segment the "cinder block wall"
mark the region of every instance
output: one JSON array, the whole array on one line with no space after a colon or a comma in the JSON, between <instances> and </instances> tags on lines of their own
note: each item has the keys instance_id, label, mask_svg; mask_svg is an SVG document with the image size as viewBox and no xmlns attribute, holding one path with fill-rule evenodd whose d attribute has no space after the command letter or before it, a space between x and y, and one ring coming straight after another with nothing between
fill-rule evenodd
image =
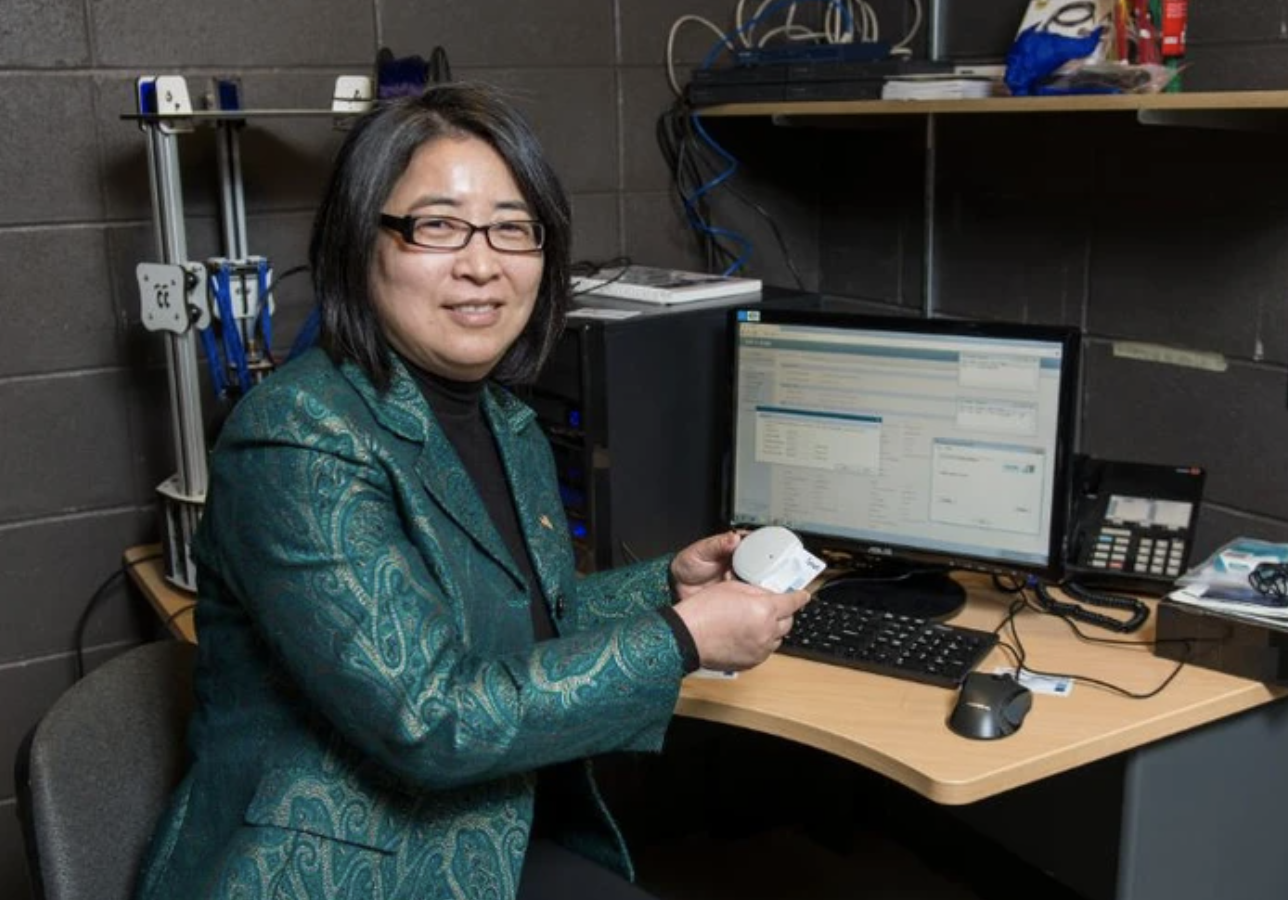
<instances>
[{"instance_id":1,"label":"cinder block wall","mask_svg":"<svg viewBox=\"0 0 1288 900\"><path fill-rule=\"evenodd\" d=\"M728 27L734 3L723 0L557 0L519 5L499 0L286 0L273 4L228 0L214 13L152 0L12 0L0 13L0 270L0 422L0 809L0 894L29 897L9 766L22 735L72 679L75 626L97 588L117 570L123 548L156 538L153 488L174 470L161 340L140 327L133 267L155 257L143 137L119 116L132 111L132 80L144 74L184 74L197 94L211 75L240 76L247 107L276 108L326 106L335 75L369 72L382 44L402 57L445 46L457 77L485 79L508 87L531 116L574 199L578 257L693 266L699 263L676 209L653 135L654 119L671 99L661 66L668 27L682 14L698 13ZM1202 463L1212 471L1204 530L1208 544L1234 532L1288 539L1288 493L1282 468L1288 341L1285 190L1275 168L1284 148L1278 136L1141 129L1118 118L1070 116L945 123L940 134L940 312L1083 324L1093 336L1086 385L1084 448L1108 455ZM918 309L922 299L921 130L908 124L870 134L776 128L746 121L720 131L744 162L739 184L776 218L807 287L876 305ZM338 137L325 120L258 123L242 137L250 246L283 270L304 262L310 217ZM1288 46L1280 3L1209 0L1194 5L1192 88L1288 87ZM181 142L190 258L219 252L211 135L200 131ZM89 666L154 633L156 625L138 597L119 587L104 593L84 631ZM768 224L742 203L721 196L716 211L755 240L754 272L775 284L793 285ZM1117 359L1112 344L1119 337L1222 354L1225 373ZM289 343L309 304L305 277L281 283L278 335ZM687 26L676 44L683 64L704 58L715 37ZM906 28L906 3L882 0L877 10ZM1170 173L1183 185L1179 196L1158 176Z\"/></svg>"},{"instance_id":2,"label":"cinder block wall","mask_svg":"<svg viewBox=\"0 0 1288 900\"><path fill-rule=\"evenodd\" d=\"M445 47L456 77L499 83L528 112L573 197L578 257L602 260L625 253L646 262L684 264L688 250L653 137L653 120L671 97L661 70L667 27L691 7L686 2L553 0L519 5L501 0L285 0L273 4L232 0L216 8L143 0L13 0L0 11L0 191L0 311L0 648L0 895L21 900L29 895L13 795L12 760L22 736L72 680L75 626L95 590L117 570L124 548L157 538L153 488L175 470L166 391L163 339L141 329L134 267L156 257L143 135L120 115L133 112L133 80L140 75L183 74L196 97L212 75L240 77L247 108L327 108L335 75L371 73L381 45L404 57ZM242 137L250 250L272 258L279 272L306 261L308 226L340 135L324 119L257 121ZM213 133L203 129L180 140L190 259L220 252ZM97 603L84 635L89 667L155 632L155 623L142 600L118 584ZM281 283L276 333L288 347L311 302L306 277ZM726 21L733 4L707 2L704 12Z\"/></svg>"}]
</instances>

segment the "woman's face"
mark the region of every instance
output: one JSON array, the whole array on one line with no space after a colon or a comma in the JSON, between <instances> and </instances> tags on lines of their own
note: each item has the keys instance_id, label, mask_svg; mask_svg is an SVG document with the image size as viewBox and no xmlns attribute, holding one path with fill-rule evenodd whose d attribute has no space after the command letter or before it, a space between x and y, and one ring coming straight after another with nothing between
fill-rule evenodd
<instances>
[{"instance_id":1,"label":"woman's face","mask_svg":"<svg viewBox=\"0 0 1288 900\"><path fill-rule=\"evenodd\" d=\"M402 355L427 371L455 380L472 381L486 377L521 333L533 312L544 265L542 252L505 253L492 249L483 233L475 232L466 246L458 250L432 250L409 244L394 230L380 228L371 283L373 297L384 335ZM443 137L419 148L384 205L383 212L393 216L448 216L478 225L534 219L506 163L492 147L474 137Z\"/></svg>"}]
</instances>

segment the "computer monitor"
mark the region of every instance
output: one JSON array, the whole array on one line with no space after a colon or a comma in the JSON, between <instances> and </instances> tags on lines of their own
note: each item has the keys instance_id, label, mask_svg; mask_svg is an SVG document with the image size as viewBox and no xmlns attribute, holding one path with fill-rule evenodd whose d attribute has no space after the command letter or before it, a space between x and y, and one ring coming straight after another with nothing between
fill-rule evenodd
<instances>
[{"instance_id":1,"label":"computer monitor","mask_svg":"<svg viewBox=\"0 0 1288 900\"><path fill-rule=\"evenodd\" d=\"M937 319L881 317L839 312L740 308L731 311L733 401L729 519L736 529L778 524L794 530L816 553L851 564L857 572L824 588L856 601L940 620L964 603L964 593L947 574L957 569L1058 578L1065 538L1069 468L1072 458L1079 347L1078 332L1069 328Z\"/></svg>"}]
</instances>

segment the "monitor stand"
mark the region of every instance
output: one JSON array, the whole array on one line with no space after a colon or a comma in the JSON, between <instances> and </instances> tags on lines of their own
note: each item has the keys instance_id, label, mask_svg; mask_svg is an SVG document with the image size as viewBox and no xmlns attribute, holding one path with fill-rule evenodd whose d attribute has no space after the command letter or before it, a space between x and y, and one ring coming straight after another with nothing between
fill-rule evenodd
<instances>
[{"instance_id":1,"label":"monitor stand","mask_svg":"<svg viewBox=\"0 0 1288 900\"><path fill-rule=\"evenodd\" d=\"M954 615L966 604L966 590L949 576L950 570L890 562L882 563L830 579L814 595L828 601L909 615L933 621L942 621Z\"/></svg>"}]
</instances>

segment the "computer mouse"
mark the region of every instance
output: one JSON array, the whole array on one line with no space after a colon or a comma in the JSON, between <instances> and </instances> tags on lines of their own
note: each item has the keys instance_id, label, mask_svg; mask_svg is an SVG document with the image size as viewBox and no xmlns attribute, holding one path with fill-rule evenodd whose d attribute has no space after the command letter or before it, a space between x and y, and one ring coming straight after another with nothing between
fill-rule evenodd
<instances>
[{"instance_id":1,"label":"computer mouse","mask_svg":"<svg viewBox=\"0 0 1288 900\"><path fill-rule=\"evenodd\" d=\"M1006 737L1019 729L1031 707L1032 701L1031 691L1022 685L1010 674L991 674L977 671L969 673L962 684L955 704L947 720L948 727L955 733L971 739L987 740Z\"/></svg>"}]
</instances>

